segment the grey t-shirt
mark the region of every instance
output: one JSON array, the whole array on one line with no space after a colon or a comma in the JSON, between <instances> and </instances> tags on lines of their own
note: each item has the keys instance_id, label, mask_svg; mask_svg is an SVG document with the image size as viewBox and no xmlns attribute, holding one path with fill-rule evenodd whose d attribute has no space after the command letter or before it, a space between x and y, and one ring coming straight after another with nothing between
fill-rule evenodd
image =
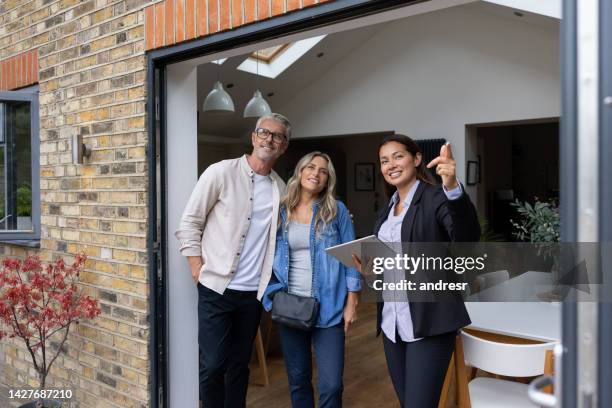
<instances>
[{"instance_id":1,"label":"grey t-shirt","mask_svg":"<svg viewBox=\"0 0 612 408\"><path fill-rule=\"evenodd\" d=\"M253 204L250 219L250 223L235 275L228 286L229 289L244 291L257 291L261 275L262 267L267 245L267 240L271 223L273 210L272 195L273 187L271 177L253 174Z\"/></svg>"},{"instance_id":2,"label":"grey t-shirt","mask_svg":"<svg viewBox=\"0 0 612 408\"><path fill-rule=\"evenodd\" d=\"M310 224L302 224L291 221L288 226L288 241L290 253L289 260L288 289L289 293L307 297L311 297L312 279L312 266L310 252Z\"/></svg>"}]
</instances>

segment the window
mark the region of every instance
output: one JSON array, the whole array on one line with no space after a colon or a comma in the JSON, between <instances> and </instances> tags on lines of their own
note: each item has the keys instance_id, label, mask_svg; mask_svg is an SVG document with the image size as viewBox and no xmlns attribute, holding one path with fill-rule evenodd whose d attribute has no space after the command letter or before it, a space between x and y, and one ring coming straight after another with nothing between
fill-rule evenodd
<instances>
[{"instance_id":1,"label":"window","mask_svg":"<svg viewBox=\"0 0 612 408\"><path fill-rule=\"evenodd\" d=\"M40 203L39 180L39 147L38 124L38 90L34 87L22 91L0 92L0 240L38 240L40 236Z\"/></svg>"}]
</instances>

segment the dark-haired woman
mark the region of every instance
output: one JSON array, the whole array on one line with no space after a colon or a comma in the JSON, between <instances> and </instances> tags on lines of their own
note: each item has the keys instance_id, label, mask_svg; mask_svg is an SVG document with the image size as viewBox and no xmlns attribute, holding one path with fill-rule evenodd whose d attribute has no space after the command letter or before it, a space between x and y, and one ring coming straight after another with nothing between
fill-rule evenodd
<instances>
[{"instance_id":1,"label":"dark-haired woman","mask_svg":"<svg viewBox=\"0 0 612 408\"><path fill-rule=\"evenodd\" d=\"M480 232L476 211L468 196L456 179L455 164L449 143L443 146L439 156L430 162L427 167L436 168L436 172L442 179L443 185L438 187L422 161L422 154L417 144L407 136L395 134L385 138L379 146L379 160L390 203L381 213L375 227L375 234L383 241L400 247L404 242L425 242L478 241ZM471 323L460 294L452 294L443 301L412 301L411 296L401 292L402 298L390 298L383 294L384 302L378 303L377 334L383 333L383 344L389 372L402 408L433 408L437 406L445 375L454 347L454 341L457 330ZM354 256L357 269L361 271L361 260ZM396 275L405 273L397 270Z\"/></svg>"}]
</instances>

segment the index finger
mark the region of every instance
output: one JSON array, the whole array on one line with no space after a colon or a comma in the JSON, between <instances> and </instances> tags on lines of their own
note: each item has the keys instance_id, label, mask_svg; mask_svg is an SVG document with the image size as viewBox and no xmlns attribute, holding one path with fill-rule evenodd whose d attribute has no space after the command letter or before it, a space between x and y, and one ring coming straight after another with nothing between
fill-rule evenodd
<instances>
[{"instance_id":1,"label":"index finger","mask_svg":"<svg viewBox=\"0 0 612 408\"><path fill-rule=\"evenodd\" d=\"M450 142L447 142L441 147L440 156L452 159L453 157L451 146Z\"/></svg>"},{"instance_id":2,"label":"index finger","mask_svg":"<svg viewBox=\"0 0 612 408\"><path fill-rule=\"evenodd\" d=\"M431 168L438 165L439 163L445 159L443 156L439 156L437 157L428 163L426 167L429 168Z\"/></svg>"}]
</instances>

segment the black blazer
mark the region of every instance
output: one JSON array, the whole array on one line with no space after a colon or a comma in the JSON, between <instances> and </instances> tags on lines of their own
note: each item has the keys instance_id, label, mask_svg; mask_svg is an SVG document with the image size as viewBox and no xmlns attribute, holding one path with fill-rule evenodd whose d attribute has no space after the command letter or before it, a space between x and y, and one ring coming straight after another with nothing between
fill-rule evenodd
<instances>
[{"instance_id":1,"label":"black blazer","mask_svg":"<svg viewBox=\"0 0 612 408\"><path fill-rule=\"evenodd\" d=\"M412 201L402 222L401 235L402 242L475 242L480 240L480 227L476 210L465 191L457 200L448 200L441 186L436 186L420 181ZM455 331L471 323L470 319L460 294L456 293L443 302L414 302L409 300L415 338L437 335ZM380 214L373 233L377 236L381 226L387 218L392 205L388 205ZM381 331L382 311L383 303L378 303L377 324L377 336Z\"/></svg>"}]
</instances>

